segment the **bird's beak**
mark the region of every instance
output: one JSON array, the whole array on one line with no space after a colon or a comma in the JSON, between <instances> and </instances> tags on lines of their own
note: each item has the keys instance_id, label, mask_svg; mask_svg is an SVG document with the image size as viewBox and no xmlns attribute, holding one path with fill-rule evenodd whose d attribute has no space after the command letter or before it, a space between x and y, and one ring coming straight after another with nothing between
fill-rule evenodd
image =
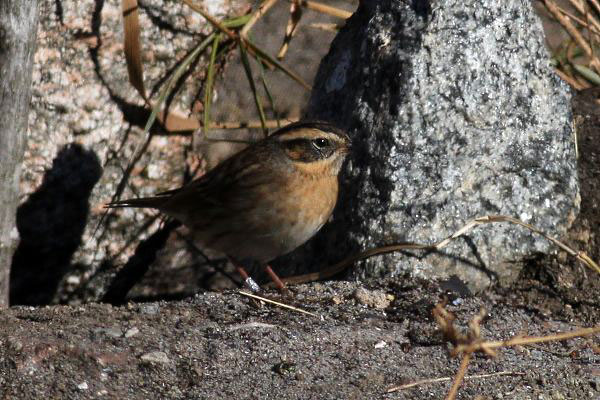
<instances>
[{"instance_id":1,"label":"bird's beak","mask_svg":"<svg viewBox=\"0 0 600 400\"><path fill-rule=\"evenodd\" d=\"M348 141L345 146L344 148L344 152L347 153L349 153L351 151L352 147L352 143L348 140Z\"/></svg>"}]
</instances>

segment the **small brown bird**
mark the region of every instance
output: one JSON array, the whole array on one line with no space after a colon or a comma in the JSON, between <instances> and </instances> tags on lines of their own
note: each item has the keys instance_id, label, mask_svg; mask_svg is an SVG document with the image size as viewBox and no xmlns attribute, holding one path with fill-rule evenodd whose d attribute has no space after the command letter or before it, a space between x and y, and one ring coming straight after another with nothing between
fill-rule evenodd
<instances>
[{"instance_id":1,"label":"small brown bird","mask_svg":"<svg viewBox=\"0 0 600 400\"><path fill-rule=\"evenodd\" d=\"M271 260L290 252L310 239L329 219L338 198L338 174L350 147L350 139L343 131L328 123L316 121L301 121L282 128L268 137L253 144L226 160L204 175L181 188L164 192L152 197L124 200L107 204L107 208L128 207L145 207L154 208L180 221L190 229L194 241L203 247L207 247L224 253L233 261L244 278L249 279L240 264L250 260L262 264L276 284L282 289L283 284L267 264Z\"/></svg>"}]
</instances>

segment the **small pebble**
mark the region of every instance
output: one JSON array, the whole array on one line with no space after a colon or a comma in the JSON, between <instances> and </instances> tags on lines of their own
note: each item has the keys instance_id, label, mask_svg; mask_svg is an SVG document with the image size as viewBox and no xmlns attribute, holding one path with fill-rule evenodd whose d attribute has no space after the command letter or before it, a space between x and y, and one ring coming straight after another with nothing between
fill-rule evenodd
<instances>
[{"instance_id":1,"label":"small pebble","mask_svg":"<svg viewBox=\"0 0 600 400\"><path fill-rule=\"evenodd\" d=\"M143 362L148 363L156 363L165 364L170 363L170 361L166 353L159 351L155 351L157 352L152 352L144 354L140 357Z\"/></svg>"},{"instance_id":2,"label":"small pebble","mask_svg":"<svg viewBox=\"0 0 600 400\"><path fill-rule=\"evenodd\" d=\"M375 290L371 291L364 288L357 288L353 294L354 298L361 304L365 305L372 308L383 309L387 308L391 304L386 293L380 290Z\"/></svg>"},{"instance_id":3,"label":"small pebble","mask_svg":"<svg viewBox=\"0 0 600 400\"><path fill-rule=\"evenodd\" d=\"M138 334L140 332L138 328L136 327L132 327L127 330L124 335L125 338L129 338L134 336Z\"/></svg>"},{"instance_id":4,"label":"small pebble","mask_svg":"<svg viewBox=\"0 0 600 400\"><path fill-rule=\"evenodd\" d=\"M140 305L139 309L140 313L145 314L154 315L152 314L157 314L159 310L159 308L158 304L156 304L150 303L152 304L146 304Z\"/></svg>"}]
</instances>

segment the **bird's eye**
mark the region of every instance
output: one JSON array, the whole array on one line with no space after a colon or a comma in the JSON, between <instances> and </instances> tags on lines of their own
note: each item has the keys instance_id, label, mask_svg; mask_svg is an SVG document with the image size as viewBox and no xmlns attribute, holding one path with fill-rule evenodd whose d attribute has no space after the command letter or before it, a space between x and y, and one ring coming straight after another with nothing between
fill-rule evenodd
<instances>
[{"instance_id":1,"label":"bird's eye","mask_svg":"<svg viewBox=\"0 0 600 400\"><path fill-rule=\"evenodd\" d=\"M330 146L329 145L330 143L328 139L322 138L318 138L313 141L314 146L318 149L323 149Z\"/></svg>"}]
</instances>

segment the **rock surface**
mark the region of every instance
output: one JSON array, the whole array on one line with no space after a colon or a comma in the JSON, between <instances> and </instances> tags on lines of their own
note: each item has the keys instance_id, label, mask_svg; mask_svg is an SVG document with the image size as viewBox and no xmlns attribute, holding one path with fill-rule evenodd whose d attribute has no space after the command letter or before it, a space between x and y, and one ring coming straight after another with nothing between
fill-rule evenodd
<instances>
[{"instance_id":1,"label":"rock surface","mask_svg":"<svg viewBox=\"0 0 600 400\"><path fill-rule=\"evenodd\" d=\"M350 131L355 150L347 167L339 205L333 221L300 257L305 264L307 253L315 255L313 264L331 263L359 250L404 241L432 243L447 237L472 218L495 214L500 214L518 218L553 236L562 236L578 214L579 200L572 115L569 89L555 75L549 65L540 24L528 1L443 1L430 6L428 2L391 1L364 2L336 38L329 53L320 66L308 111L309 116L333 121ZM353 276L363 278L394 275L407 270L418 276L433 278L456 274L476 291L496 281L506 284L517 277L520 259L533 253L548 251L548 242L519 227L507 224L496 224L478 228L436 254L394 253L369 259L357 268Z\"/></svg>"}]
</instances>

